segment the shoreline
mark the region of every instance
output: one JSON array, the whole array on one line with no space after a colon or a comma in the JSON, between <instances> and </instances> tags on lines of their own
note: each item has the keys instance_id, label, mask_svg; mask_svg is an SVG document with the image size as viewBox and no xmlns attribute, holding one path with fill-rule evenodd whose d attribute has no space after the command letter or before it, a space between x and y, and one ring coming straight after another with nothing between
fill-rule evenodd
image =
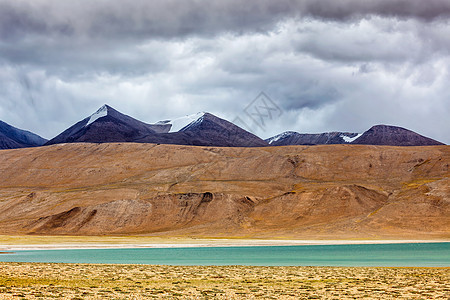
<instances>
[{"instance_id":1,"label":"shoreline","mask_svg":"<svg viewBox=\"0 0 450 300\"><path fill-rule=\"evenodd\" d=\"M148 248L181 248L204 247L240 247L271 246L297 246L320 245L347 245L370 244L394 244L417 243L448 243L450 240L385 240L280 240L240 239L168 239L140 242L136 242L131 237L129 242L125 240L118 243L114 242L109 242L103 243L98 241L94 242L87 241L67 242L31 243L0 243L0 252L11 251L38 250L65 250L88 249L115 249Z\"/></svg>"}]
</instances>

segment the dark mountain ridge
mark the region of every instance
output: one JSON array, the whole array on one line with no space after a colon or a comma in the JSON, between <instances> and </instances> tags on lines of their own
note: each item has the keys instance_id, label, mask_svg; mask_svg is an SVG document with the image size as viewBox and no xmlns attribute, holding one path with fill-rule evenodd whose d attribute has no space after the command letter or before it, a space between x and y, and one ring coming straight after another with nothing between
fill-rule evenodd
<instances>
[{"instance_id":1,"label":"dark mountain ridge","mask_svg":"<svg viewBox=\"0 0 450 300\"><path fill-rule=\"evenodd\" d=\"M132 142L143 137L167 131L167 125L153 125L142 122L119 112L108 105L104 105L92 115L78 122L45 144L48 145L62 143L87 142L99 143L116 142Z\"/></svg>"},{"instance_id":2,"label":"dark mountain ridge","mask_svg":"<svg viewBox=\"0 0 450 300\"><path fill-rule=\"evenodd\" d=\"M203 112L171 120L166 120L151 124L145 123L124 114L105 104L92 115L76 123L52 139L48 141L33 133L18 129L0 121L0 149L10 149L64 143L102 143L125 142L187 145L202 146L233 147L256 147L294 145L354 144L404 146L444 145L444 144L404 128L390 125L376 125L363 133L341 132L329 132L314 134L304 134L292 131L285 132L264 140L232 123L207 112Z\"/></svg>"},{"instance_id":3,"label":"dark mountain ridge","mask_svg":"<svg viewBox=\"0 0 450 300\"><path fill-rule=\"evenodd\" d=\"M285 132L265 140L272 146L301 145L346 144L386 145L395 146L417 146L440 145L445 145L442 143L419 134L410 130L400 127L388 125L375 125L368 130L361 134L357 133L341 132L330 132L314 134L303 134L291 131Z\"/></svg>"},{"instance_id":4,"label":"dark mountain ridge","mask_svg":"<svg viewBox=\"0 0 450 300\"><path fill-rule=\"evenodd\" d=\"M266 142L255 135L237 126L230 122L215 116L209 113L205 113L202 117L181 129L180 132L192 137L193 145L228 147L233 146L246 147L265 146L269 145Z\"/></svg>"},{"instance_id":5,"label":"dark mountain ridge","mask_svg":"<svg viewBox=\"0 0 450 300\"><path fill-rule=\"evenodd\" d=\"M242 147L267 146L268 144L258 137L240 128L232 123L219 118L209 113L198 114L198 117L176 132L170 132L173 126L169 120L152 124L145 123L123 114L117 111L108 105L104 105L97 112L75 124L51 140L47 142L47 145L62 143L87 142L98 143L123 142L153 143L186 145L209 146Z\"/></svg>"},{"instance_id":6,"label":"dark mountain ridge","mask_svg":"<svg viewBox=\"0 0 450 300\"><path fill-rule=\"evenodd\" d=\"M20 148L41 146L47 142L47 140L34 133L25 130L19 129L4 122L0 120L0 149L13 149Z\"/></svg>"},{"instance_id":7,"label":"dark mountain ridge","mask_svg":"<svg viewBox=\"0 0 450 300\"><path fill-rule=\"evenodd\" d=\"M348 140L352 140L359 135L357 133L341 132L330 132L314 134L303 134L291 131L289 131L273 137L266 140L271 146L294 145L312 145L335 144L342 144L349 143Z\"/></svg>"},{"instance_id":8,"label":"dark mountain ridge","mask_svg":"<svg viewBox=\"0 0 450 300\"><path fill-rule=\"evenodd\" d=\"M417 146L440 145L444 145L444 144L435 140L421 135L417 133L407 129L401 127L388 125L377 125L372 127L361 135L361 136L351 143L355 144L376 145L406 146Z\"/></svg>"}]
</instances>

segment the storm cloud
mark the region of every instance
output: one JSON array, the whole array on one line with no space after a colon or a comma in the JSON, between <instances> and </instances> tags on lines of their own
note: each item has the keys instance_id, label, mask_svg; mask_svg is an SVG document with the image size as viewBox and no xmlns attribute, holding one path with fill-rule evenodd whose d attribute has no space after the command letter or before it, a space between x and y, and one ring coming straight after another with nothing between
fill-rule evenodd
<instances>
[{"instance_id":1,"label":"storm cloud","mask_svg":"<svg viewBox=\"0 0 450 300\"><path fill-rule=\"evenodd\" d=\"M447 119L450 114L450 92L447 87L450 80L450 2L446 0L355 0L299 1L279 0L223 1L173 0L137 1L102 0L96 1L0 0L0 119L12 125L30 130L49 138L91 113L104 103L108 103L117 109L147 122L203 111L208 111L230 120L245 116L244 109L263 90L282 109L283 114L263 129L256 129L255 133L265 138L283 131L315 132L336 130L361 132L373 125L382 123L403 126L450 144L450 130Z\"/></svg>"},{"instance_id":2,"label":"storm cloud","mask_svg":"<svg viewBox=\"0 0 450 300\"><path fill-rule=\"evenodd\" d=\"M287 18L306 17L343 21L362 18L372 15L402 18L417 18L429 21L439 18L447 18L450 14L450 3L445 0L412 1L408 0L329 0L325 1L307 0L284 0L274 1L270 0L248 1L233 0L219 1L197 0L156 0L152 1L136 0L125 4L120 0L104 0L90 1L86 0L70 1L27 0L8 1L2 0L0 6L1 38L12 38L31 35L72 36L77 35L101 38L131 38L135 39L160 37L164 38L191 35L210 35L228 31L239 33L248 31L263 32L271 29L274 24Z\"/></svg>"}]
</instances>

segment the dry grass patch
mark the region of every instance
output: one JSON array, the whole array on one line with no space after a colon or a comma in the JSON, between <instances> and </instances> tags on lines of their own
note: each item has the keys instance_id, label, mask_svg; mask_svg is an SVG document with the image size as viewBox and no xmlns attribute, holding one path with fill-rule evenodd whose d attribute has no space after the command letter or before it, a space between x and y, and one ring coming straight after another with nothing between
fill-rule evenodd
<instances>
[{"instance_id":1,"label":"dry grass patch","mask_svg":"<svg viewBox=\"0 0 450 300\"><path fill-rule=\"evenodd\" d=\"M0 263L0 299L46 299L51 298L74 299L146 299L159 298L182 299L305 299L327 299L372 298L378 299L395 298L422 299L427 298L446 299L450 296L448 287L450 268L381 268L311 267L257 267L235 266L173 266L127 265L54 264L34 263Z\"/></svg>"}]
</instances>

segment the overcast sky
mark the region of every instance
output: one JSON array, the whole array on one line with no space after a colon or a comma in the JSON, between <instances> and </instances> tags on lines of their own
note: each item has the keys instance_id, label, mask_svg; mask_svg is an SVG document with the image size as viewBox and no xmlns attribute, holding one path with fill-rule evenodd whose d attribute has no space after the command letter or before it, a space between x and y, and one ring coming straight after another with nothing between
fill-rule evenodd
<instances>
[{"instance_id":1,"label":"overcast sky","mask_svg":"<svg viewBox=\"0 0 450 300\"><path fill-rule=\"evenodd\" d=\"M309 133L332 131L362 132L376 124L398 125L450 144L450 0L225 0L221 1L201 0L95 0L55 1L45 0L0 0L0 119L14 126L35 132L46 138L51 138L76 122L88 116L106 103L120 111L148 123L203 111L207 111L231 121L238 119L251 123L244 111L262 91L282 110L265 121L265 128L253 127L255 133L264 138L288 130Z\"/></svg>"}]
</instances>

